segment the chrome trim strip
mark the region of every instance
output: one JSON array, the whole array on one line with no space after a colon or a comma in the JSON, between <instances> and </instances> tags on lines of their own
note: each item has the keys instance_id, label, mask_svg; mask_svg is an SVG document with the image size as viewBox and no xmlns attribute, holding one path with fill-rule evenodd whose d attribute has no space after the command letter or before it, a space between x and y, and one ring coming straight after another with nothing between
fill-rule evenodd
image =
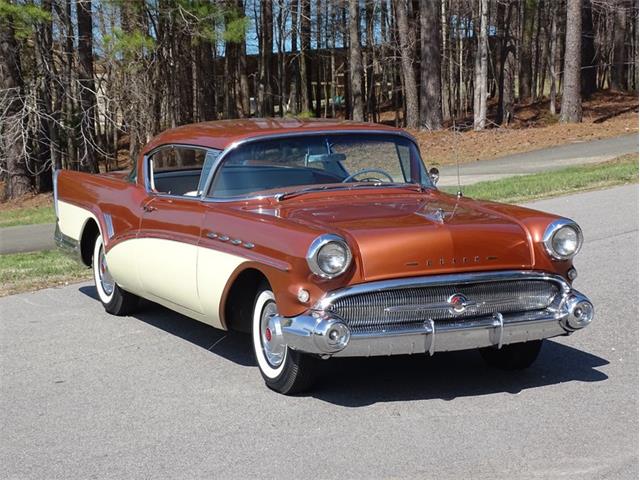
<instances>
[{"instance_id":1,"label":"chrome trim strip","mask_svg":"<svg viewBox=\"0 0 640 480\"><path fill-rule=\"evenodd\" d=\"M402 278L378 281L354 285L329 292L311 308L316 311L324 311L335 301L344 297L364 293L427 286L447 285L451 284L482 283L513 280L525 280L529 279L553 281L559 285L564 293L570 292L571 286L560 276L544 272L512 270L513 271L503 271L471 273L437 275L429 276Z\"/></svg>"},{"instance_id":2,"label":"chrome trim strip","mask_svg":"<svg viewBox=\"0 0 640 480\"><path fill-rule=\"evenodd\" d=\"M350 267L353 257L349 245L343 237L335 234L324 234L315 238L312 242L307 251L306 258L307 263L312 273L322 278L331 279L341 275ZM345 264L342 269L334 274L329 274L323 271L318 264L316 257L321 248L331 242L342 244L346 251L347 257Z\"/></svg>"},{"instance_id":3,"label":"chrome trim strip","mask_svg":"<svg viewBox=\"0 0 640 480\"><path fill-rule=\"evenodd\" d=\"M61 171L61 169L56 169L53 173L53 190L54 204L54 208L56 219L59 219L59 214L58 201L59 197L58 190L58 178Z\"/></svg>"},{"instance_id":4,"label":"chrome trim strip","mask_svg":"<svg viewBox=\"0 0 640 480\"><path fill-rule=\"evenodd\" d=\"M58 221L56 221L56 226L54 234L54 238L56 245L60 251L69 256L74 260L79 263L84 264L82 261L81 250L79 241L68 236L63 234L60 229Z\"/></svg>"},{"instance_id":5,"label":"chrome trim strip","mask_svg":"<svg viewBox=\"0 0 640 480\"><path fill-rule=\"evenodd\" d=\"M546 251L553 260L560 261L568 260L575 257L582 247L583 241L583 233L579 225L573 220L566 218L560 218L550 223L545 230L543 237L542 242ZM553 248L552 243L553 237L558 230L566 226L572 227L576 231L578 239L578 244L574 253L567 256L559 255Z\"/></svg>"},{"instance_id":6,"label":"chrome trim strip","mask_svg":"<svg viewBox=\"0 0 640 480\"><path fill-rule=\"evenodd\" d=\"M106 214L106 212L103 216L106 227L107 232L106 232L109 239L113 238L113 237L115 233L111 214Z\"/></svg>"}]
</instances>

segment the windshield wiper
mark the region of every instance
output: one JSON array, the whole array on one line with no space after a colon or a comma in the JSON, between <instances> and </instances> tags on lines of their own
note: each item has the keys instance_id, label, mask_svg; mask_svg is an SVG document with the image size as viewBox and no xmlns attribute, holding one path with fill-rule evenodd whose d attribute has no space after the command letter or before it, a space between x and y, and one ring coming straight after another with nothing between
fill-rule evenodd
<instances>
[{"instance_id":1,"label":"windshield wiper","mask_svg":"<svg viewBox=\"0 0 640 480\"><path fill-rule=\"evenodd\" d=\"M299 190L288 192L284 192L274 195L275 200L279 202L302 195L309 193L333 190L352 190L360 188L390 188L388 187L410 189L417 192L425 192L425 187L418 184L386 183L379 182L381 183L360 183L340 185L330 185L309 187Z\"/></svg>"}]
</instances>

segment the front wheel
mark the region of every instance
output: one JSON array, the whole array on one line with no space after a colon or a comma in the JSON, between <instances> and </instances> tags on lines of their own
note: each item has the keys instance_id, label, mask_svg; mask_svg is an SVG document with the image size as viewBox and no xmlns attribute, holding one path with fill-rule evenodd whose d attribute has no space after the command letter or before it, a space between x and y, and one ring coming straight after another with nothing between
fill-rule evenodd
<instances>
[{"instance_id":1,"label":"front wheel","mask_svg":"<svg viewBox=\"0 0 640 480\"><path fill-rule=\"evenodd\" d=\"M95 286L100 300L107 312L111 314L121 316L130 314L136 309L139 299L137 296L123 290L118 286L109 271L106 258L102 236L100 234L96 239L92 260Z\"/></svg>"},{"instance_id":2,"label":"front wheel","mask_svg":"<svg viewBox=\"0 0 640 480\"><path fill-rule=\"evenodd\" d=\"M262 287L255 298L252 321L252 340L255 356L262 376L267 386L274 391L287 395L299 393L312 386L315 379L315 370L317 359L305 354L295 351L276 341L273 324L270 319L278 313L274 293L267 287Z\"/></svg>"},{"instance_id":3,"label":"front wheel","mask_svg":"<svg viewBox=\"0 0 640 480\"><path fill-rule=\"evenodd\" d=\"M543 342L542 340L537 340L526 342L506 345L499 349L492 347L484 348L480 349L480 353L487 364L493 367L505 370L522 370L528 368L534 363L538 356Z\"/></svg>"}]
</instances>

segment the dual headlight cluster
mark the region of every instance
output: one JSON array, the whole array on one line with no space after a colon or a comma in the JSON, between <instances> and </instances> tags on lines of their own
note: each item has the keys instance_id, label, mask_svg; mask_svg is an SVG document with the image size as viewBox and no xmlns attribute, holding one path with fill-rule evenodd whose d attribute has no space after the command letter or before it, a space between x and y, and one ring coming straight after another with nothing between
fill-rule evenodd
<instances>
[{"instance_id":1,"label":"dual headlight cluster","mask_svg":"<svg viewBox=\"0 0 640 480\"><path fill-rule=\"evenodd\" d=\"M583 240L583 235L579 226L573 221L566 219L560 219L551 223L544 232L543 243L548 254L555 260L568 260L574 257L581 248Z\"/></svg>"},{"instance_id":2,"label":"dual headlight cluster","mask_svg":"<svg viewBox=\"0 0 640 480\"><path fill-rule=\"evenodd\" d=\"M326 234L318 237L313 241L309 248L306 259L310 269L315 274L323 278L333 278L338 276L345 272L350 266L352 259L352 254L346 242L342 237L332 234Z\"/></svg>"},{"instance_id":3,"label":"dual headlight cluster","mask_svg":"<svg viewBox=\"0 0 640 480\"><path fill-rule=\"evenodd\" d=\"M352 254L348 245L342 237L332 234L318 236L311 244L306 257L309 267L313 273L323 278L331 279L344 273L349 267L352 261ZM545 231L543 239L544 246L548 254L555 260L569 260L577 254L583 244L583 235L579 226L573 221L566 219L560 219L551 223Z\"/></svg>"}]
</instances>

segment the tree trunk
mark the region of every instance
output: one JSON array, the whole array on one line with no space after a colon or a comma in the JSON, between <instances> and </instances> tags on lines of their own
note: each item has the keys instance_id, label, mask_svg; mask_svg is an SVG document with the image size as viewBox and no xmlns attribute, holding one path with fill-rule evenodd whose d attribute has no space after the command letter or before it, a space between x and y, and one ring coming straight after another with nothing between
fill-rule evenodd
<instances>
[{"instance_id":1,"label":"tree trunk","mask_svg":"<svg viewBox=\"0 0 640 480\"><path fill-rule=\"evenodd\" d=\"M26 163L27 157L25 152L22 131L24 119L22 114L23 88L19 50L11 20L6 17L0 17L0 89L7 90L10 100L3 115L5 121L1 124L2 130L0 134L0 155L6 156L6 171L5 197L11 199L19 197L31 191L31 181Z\"/></svg>"},{"instance_id":2,"label":"tree trunk","mask_svg":"<svg viewBox=\"0 0 640 480\"><path fill-rule=\"evenodd\" d=\"M260 3L261 7L261 27L260 36L261 40L260 47L261 60L260 69L260 100L262 104L262 116L273 116L273 99L271 71L271 61L273 50L273 13L271 1L265 1Z\"/></svg>"},{"instance_id":3,"label":"tree trunk","mask_svg":"<svg viewBox=\"0 0 640 480\"><path fill-rule=\"evenodd\" d=\"M627 13L625 7L626 0L617 0L615 6L613 36L613 62L611 76L611 83L610 88L614 91L622 91L626 90L625 85L625 58L626 60L625 49L626 19Z\"/></svg>"},{"instance_id":4,"label":"tree trunk","mask_svg":"<svg viewBox=\"0 0 640 480\"><path fill-rule=\"evenodd\" d=\"M520 58L519 87L519 96L520 102L526 102L531 99L532 91L532 41L536 11L536 0L524 0L523 8L524 12Z\"/></svg>"},{"instance_id":5,"label":"tree trunk","mask_svg":"<svg viewBox=\"0 0 640 480\"><path fill-rule=\"evenodd\" d=\"M299 63L301 99L301 110L306 114L312 110L312 102L311 79L309 73L309 56L310 46L311 24L311 18L310 0L300 0L301 11L300 22L300 50Z\"/></svg>"},{"instance_id":6,"label":"tree trunk","mask_svg":"<svg viewBox=\"0 0 640 480\"><path fill-rule=\"evenodd\" d=\"M54 121L53 92L57 90L57 82L54 82L55 70L53 55L53 13L51 0L43 0L42 8L51 16L50 20L43 21L37 29L36 46L36 53L38 69L42 75L41 83L38 88L38 104L40 127L37 135L38 153L37 177L36 186L38 192L44 192L51 191L53 186L52 177L52 170L56 170L61 168L58 143L58 135L57 126Z\"/></svg>"},{"instance_id":7,"label":"tree trunk","mask_svg":"<svg viewBox=\"0 0 640 480\"><path fill-rule=\"evenodd\" d=\"M250 117L251 115L249 83L247 69L246 42L246 33L242 35L237 47L237 72L239 84L239 92L236 93L240 96L241 109L240 116L245 117ZM237 0L236 7L239 15L244 16L244 4L243 0Z\"/></svg>"},{"instance_id":8,"label":"tree trunk","mask_svg":"<svg viewBox=\"0 0 640 480\"><path fill-rule=\"evenodd\" d=\"M405 96L406 114L405 123L408 128L419 128L420 124L418 94L414 70L413 68L414 48L409 27L409 22L407 10L406 0L394 0L396 10L398 34L400 42L400 53Z\"/></svg>"},{"instance_id":9,"label":"tree trunk","mask_svg":"<svg viewBox=\"0 0 640 480\"><path fill-rule=\"evenodd\" d=\"M96 143L95 126L96 101L94 75L93 56L92 48L93 44L92 9L92 0L77 0L78 50L78 62L81 112L81 161L86 162L87 168L93 173L98 173L98 168L95 147Z\"/></svg>"},{"instance_id":10,"label":"tree trunk","mask_svg":"<svg viewBox=\"0 0 640 480\"><path fill-rule=\"evenodd\" d=\"M480 10L479 14L480 20L480 28L478 36L478 42L475 60L474 100L474 130L481 130L485 128L487 109L487 93L488 53L488 40L487 36L488 22L488 0L480 0Z\"/></svg>"},{"instance_id":11,"label":"tree trunk","mask_svg":"<svg viewBox=\"0 0 640 480\"><path fill-rule=\"evenodd\" d=\"M349 0L349 44L350 66L350 75L352 106L352 119L356 121L364 121L364 105L362 79L363 75L362 55L359 34L360 21L359 8L359 0Z\"/></svg>"},{"instance_id":12,"label":"tree trunk","mask_svg":"<svg viewBox=\"0 0 640 480\"><path fill-rule=\"evenodd\" d=\"M550 113L555 116L557 112L556 103L557 89L556 91L557 81L557 73L558 69L557 60L558 31L557 24L557 16L560 14L559 9L554 2L551 7L551 21L550 40L549 67L550 79L551 81L549 99L550 97Z\"/></svg>"},{"instance_id":13,"label":"tree trunk","mask_svg":"<svg viewBox=\"0 0 640 480\"><path fill-rule=\"evenodd\" d=\"M597 90L597 80L596 57L594 41L594 35L593 16L591 0L583 0L581 11L582 22L581 55L581 93L583 98L587 98Z\"/></svg>"},{"instance_id":14,"label":"tree trunk","mask_svg":"<svg viewBox=\"0 0 640 480\"><path fill-rule=\"evenodd\" d=\"M322 44L322 0L316 0L316 55L314 63L315 76L316 80L315 97L315 116L319 118L322 116L322 62L322 56L320 55L320 51Z\"/></svg>"},{"instance_id":15,"label":"tree trunk","mask_svg":"<svg viewBox=\"0 0 640 480\"><path fill-rule=\"evenodd\" d=\"M582 16L581 11L582 0L567 0L565 48L563 90L560 121L566 123L573 123L580 122L582 118L581 96L580 89L581 77L580 73L581 67Z\"/></svg>"},{"instance_id":16,"label":"tree trunk","mask_svg":"<svg viewBox=\"0 0 640 480\"><path fill-rule=\"evenodd\" d=\"M420 0L421 52L420 121L421 127L430 130L438 130L442 128L441 81L441 72L440 31L441 27L440 16L441 4L440 0Z\"/></svg>"},{"instance_id":17,"label":"tree trunk","mask_svg":"<svg viewBox=\"0 0 640 480\"><path fill-rule=\"evenodd\" d=\"M298 115L300 102L299 95L301 81L299 67L300 60L299 58L291 62L291 81L289 103L290 112L294 115ZM298 51L298 8L299 0L290 0L291 24L291 51L292 55L296 55Z\"/></svg>"}]
</instances>

